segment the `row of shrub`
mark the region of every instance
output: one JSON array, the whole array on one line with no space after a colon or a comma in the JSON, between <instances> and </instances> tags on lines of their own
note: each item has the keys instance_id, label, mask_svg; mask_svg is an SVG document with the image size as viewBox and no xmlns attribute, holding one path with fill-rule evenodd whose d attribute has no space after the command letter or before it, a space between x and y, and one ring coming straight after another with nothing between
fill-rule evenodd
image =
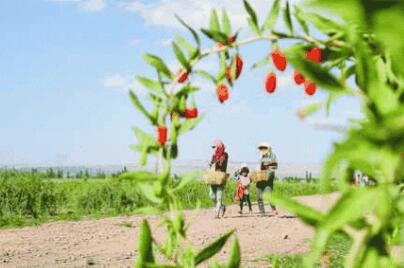
<instances>
[{"instance_id":1,"label":"row of shrub","mask_svg":"<svg viewBox=\"0 0 404 268\"><path fill-rule=\"evenodd\" d=\"M116 178L109 179L51 180L42 178L40 174L36 174L3 170L0 174L0 227L9 226L20 226L30 224L35 224L51 220L70 219L78 219L84 216L102 217L135 213L137 209L150 205L146 198L142 196L135 186L133 181L123 180ZM178 197L184 209L192 209L198 206L206 208L212 206L212 202L209 198L209 191L208 186L198 181L194 181L178 192ZM277 181L275 185L275 191L283 195L291 196L315 194L320 192L319 184L315 182L305 182L291 181L287 182ZM235 182L228 181L224 197L225 204L231 204L235 190ZM255 201L255 187L251 187L251 199Z\"/></svg>"}]
</instances>

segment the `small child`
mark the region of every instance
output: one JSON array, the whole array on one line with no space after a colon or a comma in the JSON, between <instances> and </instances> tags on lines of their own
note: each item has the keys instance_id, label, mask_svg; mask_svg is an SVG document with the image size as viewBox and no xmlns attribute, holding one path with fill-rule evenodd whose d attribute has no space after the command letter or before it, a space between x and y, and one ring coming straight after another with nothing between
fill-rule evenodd
<instances>
[{"instance_id":1,"label":"small child","mask_svg":"<svg viewBox=\"0 0 404 268\"><path fill-rule=\"evenodd\" d=\"M240 197L240 209L239 214L242 214L244 201L245 203L246 201L249 207L249 212L252 213L252 208L249 193L249 186L251 182L251 181L248 175L249 175L249 171L248 167L243 167L240 172L240 176L238 182L240 187L243 189L243 194L241 199Z\"/></svg>"}]
</instances>

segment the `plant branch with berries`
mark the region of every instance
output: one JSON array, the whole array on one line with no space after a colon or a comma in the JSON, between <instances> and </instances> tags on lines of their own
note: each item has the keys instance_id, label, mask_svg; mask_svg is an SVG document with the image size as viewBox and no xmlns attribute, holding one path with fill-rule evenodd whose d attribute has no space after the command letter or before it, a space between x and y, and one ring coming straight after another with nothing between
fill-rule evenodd
<instances>
[{"instance_id":1,"label":"plant branch with berries","mask_svg":"<svg viewBox=\"0 0 404 268\"><path fill-rule=\"evenodd\" d=\"M187 239L185 219L175 194L189 182L197 177L198 173L190 173L177 180L171 178L171 163L178 155L178 138L195 128L202 118L194 94L200 89L192 83L194 76L199 76L212 82L218 101L224 104L230 97L229 87L234 87L246 66L238 48L251 43L266 41L271 43L271 48L262 60L252 65L252 69L272 64L277 71L268 71L263 84L264 93L273 94L277 88L277 72L284 72L290 64L294 67L293 80L298 85L302 85L306 94L312 97L318 89L328 91L328 98L323 102L310 105L299 110L297 116L304 118L324 107L329 112L332 103L340 96L352 95L360 99L365 119L353 123L346 131L346 138L336 145L325 164L322 179L325 188L333 177L340 183L342 196L328 213L323 213L283 197L274 197L274 202L299 216L302 220L316 229L311 253L306 257L306 265L310 267L315 265L325 248L328 239L336 232L347 233L355 242L345 264L350 267L360 267L372 260L383 266L396 264L389 251L389 242L401 227L404 211L397 205L403 200L402 189L403 168L404 98L404 70L399 66L400 48L384 41L383 36L393 36L391 32L387 35L375 26L382 22L375 19L385 7L381 6L369 8L372 3L356 3L356 9L349 10L330 0L313 1L316 6L328 8L342 18L339 23L317 13L305 11L298 6L290 6L288 1L274 0L265 19L261 21L250 3L243 0L251 36L240 40L240 30L233 31L226 9L221 12L220 19L217 10L212 10L208 27L201 29L199 33L177 16L178 21L188 30L192 37L192 42L181 36L177 36L171 47L182 68L172 71L160 57L146 53L144 59L155 71L155 79L138 75L137 79L147 90L148 105L134 93L130 92L132 102L153 127L157 134L149 134L139 128L134 129L139 143L132 148L141 154L141 164L145 165L152 154L161 161L162 167L158 173L140 171L124 174L123 179L135 180L139 188L155 206L142 211L152 213L169 211L163 219L169 235L163 245L154 240L147 221L142 224L139 240L139 253L137 267L194 267L209 259L220 251L233 232L227 233L196 253ZM378 185L368 189L353 188L348 182L353 169L359 169L373 178ZM215 263L216 267L240 267L240 248L235 237L227 264ZM217 74L196 68L202 59L217 55L219 68ZM164 256L170 265L158 266L155 262L155 252ZM287 39L295 42L289 47L280 47L279 41ZM277 31L276 26L281 19L288 32ZM202 42L206 40L213 42L214 46L202 50ZM365 19L362 15L372 10L370 17ZM388 223L385 217L389 217L394 220ZM369 220L369 213L376 221ZM377 240L379 244L370 243ZM363 14L357 11L366 10ZM375 198L379 201L371 202Z\"/></svg>"}]
</instances>

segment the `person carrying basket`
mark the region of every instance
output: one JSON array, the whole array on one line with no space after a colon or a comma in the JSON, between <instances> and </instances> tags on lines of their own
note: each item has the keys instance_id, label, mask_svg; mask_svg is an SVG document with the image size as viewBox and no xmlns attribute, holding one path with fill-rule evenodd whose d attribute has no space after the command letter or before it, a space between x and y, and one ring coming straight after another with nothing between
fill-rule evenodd
<instances>
[{"instance_id":1,"label":"person carrying basket","mask_svg":"<svg viewBox=\"0 0 404 268\"><path fill-rule=\"evenodd\" d=\"M229 158L228 154L225 150L225 146L221 140L215 140L212 145L212 149L215 150L210 163L212 170L221 172L226 173L227 171L228 158ZM222 198L225 185L225 180L220 184L209 184L210 196L214 203L215 201L215 218L223 217L226 211L226 207L222 202Z\"/></svg>"},{"instance_id":2,"label":"person carrying basket","mask_svg":"<svg viewBox=\"0 0 404 268\"><path fill-rule=\"evenodd\" d=\"M258 145L258 149L260 153L260 170L267 172L267 179L262 181L258 181L256 184L257 197L258 207L261 214L265 214L265 208L263 200L263 194L267 191L271 193L274 189L275 170L278 166L276 156L273 152L271 147L266 143L262 143ZM270 205L275 214L278 215L278 213L275 206L270 202Z\"/></svg>"}]
</instances>

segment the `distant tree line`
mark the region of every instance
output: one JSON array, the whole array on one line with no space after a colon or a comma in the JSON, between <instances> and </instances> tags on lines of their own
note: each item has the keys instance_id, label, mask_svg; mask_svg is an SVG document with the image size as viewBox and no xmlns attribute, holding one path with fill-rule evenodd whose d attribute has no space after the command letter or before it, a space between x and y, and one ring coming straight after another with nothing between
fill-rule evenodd
<instances>
[{"instance_id":1,"label":"distant tree line","mask_svg":"<svg viewBox=\"0 0 404 268\"><path fill-rule=\"evenodd\" d=\"M53 168L49 168L44 171L40 171L36 168L32 168L30 171L31 174L40 174L43 178L54 179L72 178L73 179L86 179L90 178L99 179L103 179L111 177L113 178L118 177L122 174L127 172L128 170L126 166L124 166L122 170L115 172L111 173L107 173L101 170L97 170L95 173L91 172L90 173L90 169L83 169L76 172L72 172L68 170L67 171L62 169ZM17 171L18 173L18 170L14 170Z\"/></svg>"}]
</instances>

